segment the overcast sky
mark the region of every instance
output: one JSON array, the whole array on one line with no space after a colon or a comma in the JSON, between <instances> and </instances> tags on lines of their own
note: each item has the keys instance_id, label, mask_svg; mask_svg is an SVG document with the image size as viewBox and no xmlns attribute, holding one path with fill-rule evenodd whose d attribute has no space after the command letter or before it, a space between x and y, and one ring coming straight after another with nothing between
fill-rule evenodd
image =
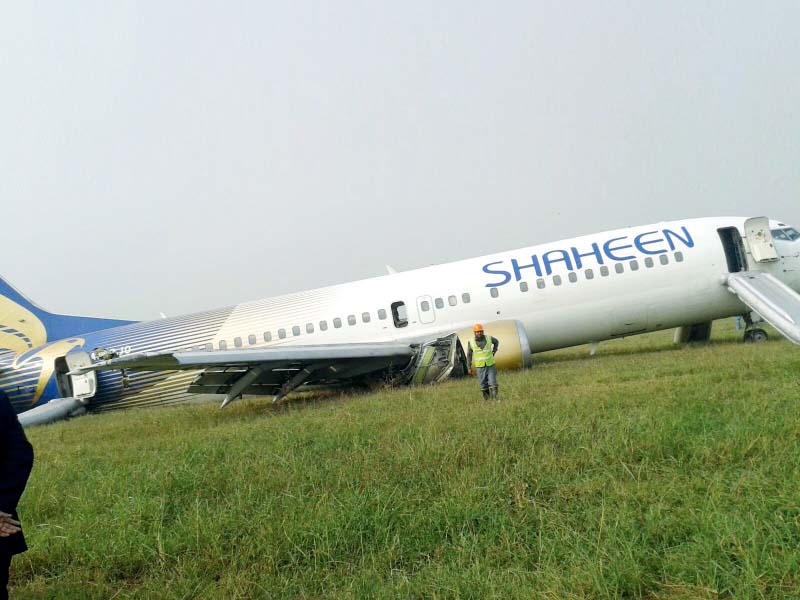
<instances>
[{"instance_id":1,"label":"overcast sky","mask_svg":"<svg viewBox=\"0 0 800 600\"><path fill-rule=\"evenodd\" d=\"M0 197L3 231L0 274L50 311L141 319L211 308L271 295L382 274L386 263L403 270L617 227L685 217L731 214L768 215L800 224L800 2L416 2L115 2L8 2L0 10Z\"/></svg>"}]
</instances>

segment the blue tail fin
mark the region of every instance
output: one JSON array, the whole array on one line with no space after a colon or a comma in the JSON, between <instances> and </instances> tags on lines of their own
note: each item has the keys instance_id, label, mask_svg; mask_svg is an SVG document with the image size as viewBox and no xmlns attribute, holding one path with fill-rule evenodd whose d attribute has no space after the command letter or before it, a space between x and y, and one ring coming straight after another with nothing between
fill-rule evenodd
<instances>
[{"instance_id":1,"label":"blue tail fin","mask_svg":"<svg viewBox=\"0 0 800 600\"><path fill-rule=\"evenodd\" d=\"M116 320L54 314L43 309L32 302L0 277L0 351L24 352L47 342L90 332L128 324L133 321Z\"/></svg>"}]
</instances>

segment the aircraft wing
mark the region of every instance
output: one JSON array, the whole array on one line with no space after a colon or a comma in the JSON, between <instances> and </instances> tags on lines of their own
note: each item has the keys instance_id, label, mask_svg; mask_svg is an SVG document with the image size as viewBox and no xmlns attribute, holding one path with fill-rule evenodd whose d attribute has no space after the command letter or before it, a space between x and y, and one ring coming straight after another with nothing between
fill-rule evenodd
<instances>
[{"instance_id":1,"label":"aircraft wing","mask_svg":"<svg viewBox=\"0 0 800 600\"><path fill-rule=\"evenodd\" d=\"M455 334L419 345L392 343L371 343L291 346L229 350L141 352L104 360L70 371L71 376L99 370L131 370L154 371L197 370L201 372L188 388L189 393L226 394L222 407L243 394L272 395L274 403L301 385L310 384L324 385L349 381L367 374L390 370L404 373L417 384L421 372L424 382L438 381L449 375L455 363L457 339Z\"/></svg>"},{"instance_id":2,"label":"aircraft wing","mask_svg":"<svg viewBox=\"0 0 800 600\"><path fill-rule=\"evenodd\" d=\"M744 271L728 275L727 286L734 293L750 308L757 313L783 335L796 344L800 344L800 295L772 275L763 272Z\"/></svg>"}]
</instances>

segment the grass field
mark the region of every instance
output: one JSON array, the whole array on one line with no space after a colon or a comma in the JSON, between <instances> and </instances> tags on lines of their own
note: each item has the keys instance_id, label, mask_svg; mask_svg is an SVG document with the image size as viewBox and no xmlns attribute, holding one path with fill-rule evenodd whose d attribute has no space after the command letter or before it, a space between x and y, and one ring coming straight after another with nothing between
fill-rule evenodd
<instances>
[{"instance_id":1,"label":"grass field","mask_svg":"<svg viewBox=\"0 0 800 600\"><path fill-rule=\"evenodd\" d=\"M473 380L455 381L433 388L401 389L293 403L271 410L263 400L239 401L224 411L205 405L114 413L88 417L29 431L38 457L21 509L31 550L14 560L12 598L363 598L769 598L800 597L800 349L782 341L744 346L728 322L715 325L714 343L700 348L674 348L667 332L602 345L596 358L583 348L541 355L533 371L501 374L502 403L484 402Z\"/></svg>"}]
</instances>

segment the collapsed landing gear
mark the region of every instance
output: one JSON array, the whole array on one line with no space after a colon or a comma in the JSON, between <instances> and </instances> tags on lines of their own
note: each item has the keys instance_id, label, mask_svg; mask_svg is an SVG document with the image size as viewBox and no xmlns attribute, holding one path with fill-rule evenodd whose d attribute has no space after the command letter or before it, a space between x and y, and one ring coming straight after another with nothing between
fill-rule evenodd
<instances>
[{"instance_id":1,"label":"collapsed landing gear","mask_svg":"<svg viewBox=\"0 0 800 600\"><path fill-rule=\"evenodd\" d=\"M745 331L743 338L744 343L760 343L764 342L768 340L768 335L766 331L762 329L758 328L750 329Z\"/></svg>"}]
</instances>

